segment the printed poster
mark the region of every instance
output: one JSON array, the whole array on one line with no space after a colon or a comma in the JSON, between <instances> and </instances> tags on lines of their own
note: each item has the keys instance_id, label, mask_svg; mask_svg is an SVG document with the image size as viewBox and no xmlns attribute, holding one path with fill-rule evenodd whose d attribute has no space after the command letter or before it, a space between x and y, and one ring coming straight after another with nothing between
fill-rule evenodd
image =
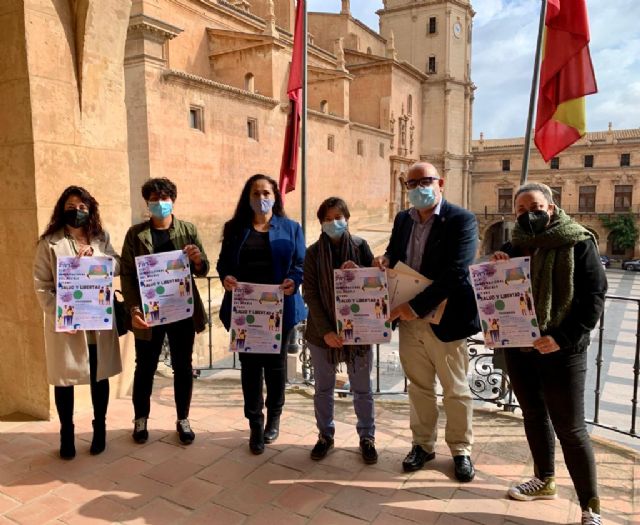
<instances>
[{"instance_id":1,"label":"printed poster","mask_svg":"<svg viewBox=\"0 0 640 525\"><path fill-rule=\"evenodd\" d=\"M190 263L187 255L180 250L135 257L143 312L146 322L151 326L163 325L191 317L193 313L193 284L190 271Z\"/></svg>"},{"instance_id":2,"label":"printed poster","mask_svg":"<svg viewBox=\"0 0 640 525\"><path fill-rule=\"evenodd\" d=\"M232 294L232 309L230 333L230 351L236 352L278 354L281 348L282 340L283 308L284 295L279 285L270 285L247 283L240 282Z\"/></svg>"},{"instance_id":3,"label":"printed poster","mask_svg":"<svg viewBox=\"0 0 640 525\"><path fill-rule=\"evenodd\" d=\"M345 345L385 343L391 341L391 324L388 320L390 313L390 303L386 271L378 268L359 268L357 269L334 270L335 309L337 326L337 332L343 339Z\"/></svg>"},{"instance_id":4,"label":"printed poster","mask_svg":"<svg viewBox=\"0 0 640 525\"><path fill-rule=\"evenodd\" d=\"M66 332L76 330L111 330L113 321L113 261L111 257L105 256L86 257L66 256L57 259L56 332Z\"/></svg>"},{"instance_id":5,"label":"printed poster","mask_svg":"<svg viewBox=\"0 0 640 525\"><path fill-rule=\"evenodd\" d=\"M520 257L505 261L485 263L470 266L470 273L486 346L494 348L521 347L531 347L534 340L541 337L535 311L530 279L530 257Z\"/></svg>"}]
</instances>

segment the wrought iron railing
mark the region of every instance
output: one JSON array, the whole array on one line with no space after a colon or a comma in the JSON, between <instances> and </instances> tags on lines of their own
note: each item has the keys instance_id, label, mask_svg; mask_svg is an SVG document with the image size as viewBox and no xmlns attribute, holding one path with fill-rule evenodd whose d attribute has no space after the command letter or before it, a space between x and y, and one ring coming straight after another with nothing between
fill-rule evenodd
<instances>
[{"instance_id":1,"label":"wrought iron railing","mask_svg":"<svg viewBox=\"0 0 640 525\"><path fill-rule=\"evenodd\" d=\"M595 376L592 407L593 417L587 419L588 424L640 439L637 428L638 396L640 380L640 299L607 294L606 299L610 305L603 312L597 330L597 337L591 344L597 348L595 363ZM607 344L614 345L617 341L618 331L612 327L606 328L607 313L612 302L631 303L635 305L635 340L634 355L631 376L632 389L629 409L628 430L602 420L601 408L602 400L604 356L606 343L605 333L613 330L617 336ZM474 400L493 404L505 410L512 411L518 408L517 400L514 396L504 362L503 351L486 348L482 339L468 338L467 343L470 364L469 384ZM197 371L239 369L236 354L233 353L231 364L225 366L219 361L214 361L212 318L213 311L212 280L217 280L218 276L208 276L207 281L207 312L209 324L208 335L208 365L196 368ZM299 348L299 357L302 372L301 382L312 385L314 381L314 374L310 354L303 336L303 329L298 329L289 343L294 348ZM377 396L392 395L402 395L407 393L407 378L403 376L402 388L386 389L382 387L383 364L381 361L382 345L375 345L374 392ZM343 395L351 394L348 389L336 389L337 393ZM587 392L589 398L592 393Z\"/></svg>"}]
</instances>

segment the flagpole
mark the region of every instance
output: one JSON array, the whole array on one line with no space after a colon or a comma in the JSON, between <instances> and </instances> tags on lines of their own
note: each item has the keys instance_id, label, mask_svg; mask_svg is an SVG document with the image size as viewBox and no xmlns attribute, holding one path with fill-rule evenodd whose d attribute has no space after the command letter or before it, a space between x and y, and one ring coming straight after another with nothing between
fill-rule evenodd
<instances>
[{"instance_id":1,"label":"flagpole","mask_svg":"<svg viewBox=\"0 0 640 525\"><path fill-rule=\"evenodd\" d=\"M303 35L304 39L303 50L302 92L301 136L301 224L303 233L306 239L306 221L307 215L306 208L307 156L307 64L308 42L308 32L307 5L306 0L297 0L304 2L303 9Z\"/></svg>"},{"instance_id":2,"label":"flagpole","mask_svg":"<svg viewBox=\"0 0 640 525\"><path fill-rule=\"evenodd\" d=\"M538 89L542 50L542 44L544 32L547 4L547 0L541 0L541 5L539 25L537 43L530 97L529 110L524 145L524 151L520 183L522 185L527 183L531 146L531 139Z\"/></svg>"}]
</instances>

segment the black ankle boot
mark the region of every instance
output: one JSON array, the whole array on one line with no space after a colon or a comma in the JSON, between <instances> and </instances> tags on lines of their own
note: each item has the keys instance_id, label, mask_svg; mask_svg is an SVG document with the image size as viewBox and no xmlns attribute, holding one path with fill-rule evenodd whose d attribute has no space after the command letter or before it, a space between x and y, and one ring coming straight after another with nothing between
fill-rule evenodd
<instances>
[{"instance_id":1,"label":"black ankle boot","mask_svg":"<svg viewBox=\"0 0 640 525\"><path fill-rule=\"evenodd\" d=\"M62 459L73 459L76 454L74 439L74 424L62 424L60 431L60 449L59 454Z\"/></svg>"},{"instance_id":2,"label":"black ankle boot","mask_svg":"<svg viewBox=\"0 0 640 525\"><path fill-rule=\"evenodd\" d=\"M264 437L264 430L261 424L259 425L251 425L250 430L249 448L253 454L258 455L264 453L264 446L265 442Z\"/></svg>"},{"instance_id":3,"label":"black ankle boot","mask_svg":"<svg viewBox=\"0 0 640 525\"><path fill-rule=\"evenodd\" d=\"M264 442L268 444L272 443L276 441L279 435L279 430L280 416L276 416L270 417L268 415L264 433Z\"/></svg>"},{"instance_id":4,"label":"black ankle boot","mask_svg":"<svg viewBox=\"0 0 640 525\"><path fill-rule=\"evenodd\" d=\"M94 420L92 423L94 431L92 441L90 448L90 454L95 455L102 453L105 449L106 445L106 427L105 420L98 421Z\"/></svg>"}]
</instances>

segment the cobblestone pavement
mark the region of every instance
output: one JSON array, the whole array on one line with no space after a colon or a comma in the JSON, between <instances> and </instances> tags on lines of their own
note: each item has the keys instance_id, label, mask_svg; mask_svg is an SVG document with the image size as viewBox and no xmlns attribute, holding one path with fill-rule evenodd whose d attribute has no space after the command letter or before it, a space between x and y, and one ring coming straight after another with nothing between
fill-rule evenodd
<instances>
[{"instance_id":1,"label":"cobblestone pavement","mask_svg":"<svg viewBox=\"0 0 640 525\"><path fill-rule=\"evenodd\" d=\"M377 445L380 456L378 464L367 467L360 458L353 411L349 399L336 401L336 447L321 463L310 460L309 453L316 439L311 391L300 387L289 391L279 439L260 456L253 456L248 449L248 430L243 414L238 371L232 371L196 381L191 419L197 438L191 446L181 446L176 436L171 378L157 377L150 422L150 441L138 446L130 438L132 411L130 399L113 400L109 406L107 451L97 457L88 455L92 413L83 411L75 416L77 457L70 462L58 459L58 426L56 421L0 421L0 524L81 524L104 523L149 524L226 524L399 525L424 524L457 525L481 524L528 525L579 523L579 511L559 449L557 462L560 497L554 501L518 502L505 498L507 486L528 477L532 469L520 418L478 410L474 416L476 480L462 485L453 479L453 464L446 447L440 443L435 460L416 473L403 474L400 464L411 445L407 404L403 401L377 402ZM597 440L596 447L604 519L607 524L640 524L640 456L631 451Z\"/></svg>"}]
</instances>

